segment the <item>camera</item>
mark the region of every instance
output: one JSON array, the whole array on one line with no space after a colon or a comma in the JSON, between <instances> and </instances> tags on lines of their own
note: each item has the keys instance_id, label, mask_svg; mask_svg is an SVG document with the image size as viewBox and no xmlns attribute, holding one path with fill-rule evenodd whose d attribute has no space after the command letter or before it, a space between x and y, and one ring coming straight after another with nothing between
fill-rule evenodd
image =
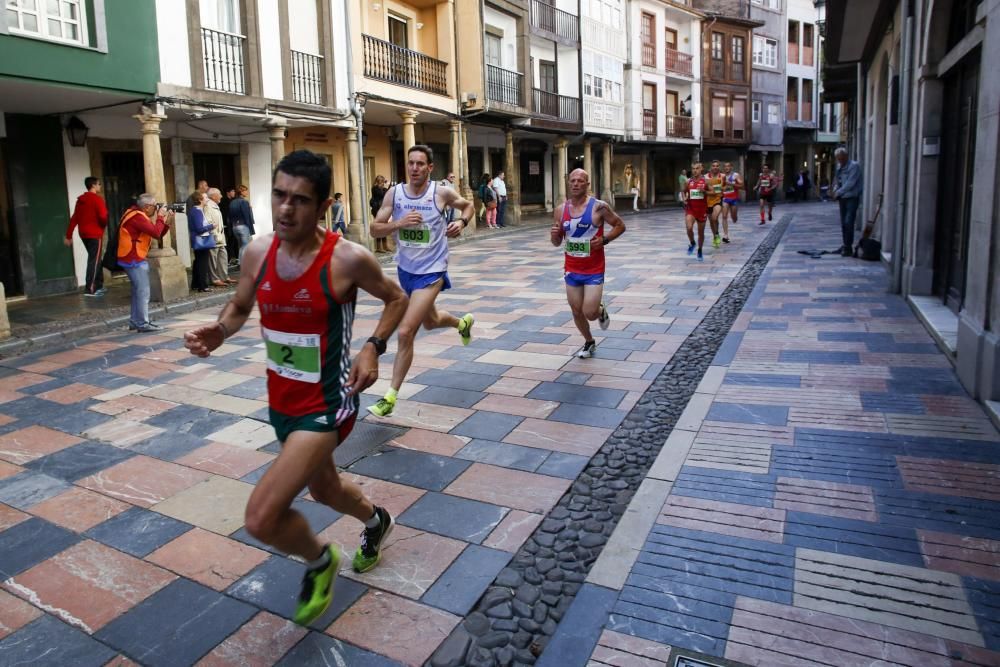
<instances>
[{"instance_id":1,"label":"camera","mask_svg":"<svg viewBox=\"0 0 1000 667\"><path fill-rule=\"evenodd\" d=\"M171 204L163 203L158 203L156 208L164 208L170 211L177 213L185 213L186 205L184 202L176 202Z\"/></svg>"}]
</instances>

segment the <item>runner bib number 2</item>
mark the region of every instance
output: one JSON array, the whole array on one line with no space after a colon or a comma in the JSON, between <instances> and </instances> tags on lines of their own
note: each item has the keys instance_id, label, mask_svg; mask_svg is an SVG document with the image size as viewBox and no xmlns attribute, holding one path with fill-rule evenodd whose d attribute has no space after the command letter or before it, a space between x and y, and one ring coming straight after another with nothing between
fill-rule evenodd
<instances>
[{"instance_id":1,"label":"runner bib number 2","mask_svg":"<svg viewBox=\"0 0 1000 667\"><path fill-rule=\"evenodd\" d=\"M263 328L263 336L265 343L268 368L282 377L309 383L317 383L321 380L320 365L320 336L316 334L302 334L286 333Z\"/></svg>"}]
</instances>

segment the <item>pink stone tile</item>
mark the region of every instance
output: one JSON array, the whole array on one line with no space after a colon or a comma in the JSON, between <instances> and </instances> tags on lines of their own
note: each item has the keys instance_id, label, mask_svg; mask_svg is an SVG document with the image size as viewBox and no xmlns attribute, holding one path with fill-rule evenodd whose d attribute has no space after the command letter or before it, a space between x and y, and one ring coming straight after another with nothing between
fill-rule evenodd
<instances>
[{"instance_id":1,"label":"pink stone tile","mask_svg":"<svg viewBox=\"0 0 1000 667\"><path fill-rule=\"evenodd\" d=\"M486 393L499 394L516 397L522 397L539 385L540 381L509 377L501 377L499 380L485 389Z\"/></svg>"},{"instance_id":2,"label":"pink stone tile","mask_svg":"<svg viewBox=\"0 0 1000 667\"><path fill-rule=\"evenodd\" d=\"M67 491L44 501L31 508L31 513L78 533L81 533L130 508L128 504L88 490L75 487Z\"/></svg>"},{"instance_id":3,"label":"pink stone tile","mask_svg":"<svg viewBox=\"0 0 1000 667\"><path fill-rule=\"evenodd\" d=\"M451 456L468 444L469 438L441 433L417 428L411 428L403 435L392 440L391 444L404 448L440 455Z\"/></svg>"},{"instance_id":4,"label":"pink stone tile","mask_svg":"<svg viewBox=\"0 0 1000 667\"><path fill-rule=\"evenodd\" d=\"M572 481L527 472L478 463L474 463L445 489L445 493L524 511L545 514L552 508L570 485Z\"/></svg>"},{"instance_id":5,"label":"pink stone tile","mask_svg":"<svg viewBox=\"0 0 1000 667\"><path fill-rule=\"evenodd\" d=\"M601 447L613 431L608 429L533 419L529 418L520 423L513 431L504 438L503 442L523 445L590 457Z\"/></svg>"},{"instance_id":6,"label":"pink stone tile","mask_svg":"<svg viewBox=\"0 0 1000 667\"><path fill-rule=\"evenodd\" d=\"M42 615L41 611L19 598L4 591L0 590L0 640L16 631Z\"/></svg>"},{"instance_id":7,"label":"pink stone tile","mask_svg":"<svg viewBox=\"0 0 1000 667\"><path fill-rule=\"evenodd\" d=\"M600 375L593 375L585 382L585 386L641 392L645 392L652 383L647 380L628 378L622 378Z\"/></svg>"},{"instance_id":8,"label":"pink stone tile","mask_svg":"<svg viewBox=\"0 0 1000 667\"><path fill-rule=\"evenodd\" d=\"M162 375L183 369L183 367L171 363L148 360L139 360L109 368L109 372L139 379L152 380Z\"/></svg>"},{"instance_id":9,"label":"pink stone tile","mask_svg":"<svg viewBox=\"0 0 1000 667\"><path fill-rule=\"evenodd\" d=\"M491 394L474 405L473 409L539 419L543 419L559 407L560 403L555 401L539 400L499 394Z\"/></svg>"},{"instance_id":10,"label":"pink stone tile","mask_svg":"<svg viewBox=\"0 0 1000 667\"><path fill-rule=\"evenodd\" d=\"M40 374L49 373L64 368L69 364L57 363L50 361L42 361L22 367L21 370Z\"/></svg>"},{"instance_id":11,"label":"pink stone tile","mask_svg":"<svg viewBox=\"0 0 1000 667\"><path fill-rule=\"evenodd\" d=\"M173 349L165 348L154 350L138 355L140 358L153 361L165 362L169 363L178 361L189 358L192 354L186 349Z\"/></svg>"},{"instance_id":12,"label":"pink stone tile","mask_svg":"<svg viewBox=\"0 0 1000 667\"><path fill-rule=\"evenodd\" d=\"M540 514L536 514L519 510L511 510L484 541L482 545L512 553L516 553L541 522L544 517Z\"/></svg>"},{"instance_id":13,"label":"pink stone tile","mask_svg":"<svg viewBox=\"0 0 1000 667\"><path fill-rule=\"evenodd\" d=\"M47 427L35 425L0 435L0 459L17 464L23 464L82 442L82 439Z\"/></svg>"},{"instance_id":14,"label":"pink stone tile","mask_svg":"<svg viewBox=\"0 0 1000 667\"><path fill-rule=\"evenodd\" d=\"M609 630L604 630L599 640L599 645L607 647L636 657L640 657L660 663L667 663L670 656L670 647L666 645L641 638ZM608 664L629 664L626 662L616 662Z\"/></svg>"},{"instance_id":15,"label":"pink stone tile","mask_svg":"<svg viewBox=\"0 0 1000 667\"><path fill-rule=\"evenodd\" d=\"M386 423L409 428L418 428L446 433L473 414L473 410L425 403L409 400L400 400L389 417L379 419L372 416L367 417L368 421L379 423Z\"/></svg>"},{"instance_id":16,"label":"pink stone tile","mask_svg":"<svg viewBox=\"0 0 1000 667\"><path fill-rule=\"evenodd\" d=\"M148 555L146 560L219 591L223 590L268 558L267 552L196 527Z\"/></svg>"},{"instance_id":17,"label":"pink stone tile","mask_svg":"<svg viewBox=\"0 0 1000 667\"><path fill-rule=\"evenodd\" d=\"M7 529L30 518L30 515L27 514L0 502L0 532Z\"/></svg>"},{"instance_id":18,"label":"pink stone tile","mask_svg":"<svg viewBox=\"0 0 1000 667\"><path fill-rule=\"evenodd\" d=\"M75 383L39 394L37 397L50 401L64 405L70 405L106 392L105 389L91 385L79 383Z\"/></svg>"},{"instance_id":19,"label":"pink stone tile","mask_svg":"<svg viewBox=\"0 0 1000 667\"><path fill-rule=\"evenodd\" d=\"M2 426L16 421L16 418L6 415L0 413L0 426Z\"/></svg>"},{"instance_id":20,"label":"pink stone tile","mask_svg":"<svg viewBox=\"0 0 1000 667\"><path fill-rule=\"evenodd\" d=\"M785 511L739 504L673 495L667 499L657 523L695 530L712 532L739 537L781 543L783 538Z\"/></svg>"},{"instance_id":21,"label":"pink stone tile","mask_svg":"<svg viewBox=\"0 0 1000 667\"><path fill-rule=\"evenodd\" d=\"M431 607L396 596L375 591L369 591L331 625L326 632L332 636L388 657L410 667L420 667L433 653L460 621L458 617Z\"/></svg>"},{"instance_id":22,"label":"pink stone tile","mask_svg":"<svg viewBox=\"0 0 1000 667\"><path fill-rule=\"evenodd\" d=\"M60 364L71 365L103 357L104 353L100 351L89 349L76 348L52 354L46 357L47 361Z\"/></svg>"},{"instance_id":23,"label":"pink stone tile","mask_svg":"<svg viewBox=\"0 0 1000 667\"><path fill-rule=\"evenodd\" d=\"M352 473L341 473L345 480L357 484L368 499L375 504L386 508L392 515L397 517L423 496L425 491L421 489L388 481L381 480Z\"/></svg>"},{"instance_id":24,"label":"pink stone tile","mask_svg":"<svg viewBox=\"0 0 1000 667\"><path fill-rule=\"evenodd\" d=\"M9 390L5 388L0 388L0 405L12 402L21 398L26 395L16 391Z\"/></svg>"},{"instance_id":25,"label":"pink stone tile","mask_svg":"<svg viewBox=\"0 0 1000 667\"><path fill-rule=\"evenodd\" d=\"M516 378L528 380L534 380L539 382L546 381L554 381L561 375L562 371L554 370L538 369L513 366L502 374L503 377Z\"/></svg>"},{"instance_id":26,"label":"pink stone tile","mask_svg":"<svg viewBox=\"0 0 1000 667\"><path fill-rule=\"evenodd\" d=\"M0 480L18 474L24 470L21 466L15 465L4 461L0 461Z\"/></svg>"},{"instance_id":27,"label":"pink stone tile","mask_svg":"<svg viewBox=\"0 0 1000 667\"><path fill-rule=\"evenodd\" d=\"M590 359L572 359L561 369L564 371L606 375L616 377L640 379L648 369L650 364L645 362L623 361L595 358Z\"/></svg>"},{"instance_id":28,"label":"pink stone tile","mask_svg":"<svg viewBox=\"0 0 1000 667\"><path fill-rule=\"evenodd\" d=\"M142 667L140 664L135 662L123 655L119 655L106 663L103 667Z\"/></svg>"},{"instance_id":29,"label":"pink stone tile","mask_svg":"<svg viewBox=\"0 0 1000 667\"><path fill-rule=\"evenodd\" d=\"M17 595L38 601L55 612L63 621L81 628L91 634L174 580L176 576L143 561L93 541L86 540L77 544L21 574L6 581L4 587Z\"/></svg>"},{"instance_id":30,"label":"pink stone tile","mask_svg":"<svg viewBox=\"0 0 1000 667\"><path fill-rule=\"evenodd\" d=\"M5 389L12 391L29 387L49 381L54 379L54 377L37 373L27 372L22 372L3 379L3 385Z\"/></svg>"},{"instance_id":31,"label":"pink stone tile","mask_svg":"<svg viewBox=\"0 0 1000 667\"><path fill-rule=\"evenodd\" d=\"M307 629L263 610L198 662L196 667L269 667L277 662L308 633Z\"/></svg>"},{"instance_id":32,"label":"pink stone tile","mask_svg":"<svg viewBox=\"0 0 1000 667\"><path fill-rule=\"evenodd\" d=\"M383 548L382 559L377 567L363 574L354 572L351 565L351 558L360 543L361 522L351 517L342 517L320 534L321 541L329 542L339 545L343 554L341 574L370 586L413 599L419 599L435 582L465 547L465 543L449 538L427 533L397 524Z\"/></svg>"},{"instance_id":33,"label":"pink stone tile","mask_svg":"<svg viewBox=\"0 0 1000 667\"><path fill-rule=\"evenodd\" d=\"M132 421L142 421L176 407L177 403L149 397L136 395L129 395L110 401L103 401L89 407L90 410L104 414L115 416Z\"/></svg>"},{"instance_id":34,"label":"pink stone tile","mask_svg":"<svg viewBox=\"0 0 1000 667\"><path fill-rule=\"evenodd\" d=\"M127 502L144 507L150 507L209 478L211 474L182 466L139 455L100 472L77 481L78 485Z\"/></svg>"},{"instance_id":35,"label":"pink stone tile","mask_svg":"<svg viewBox=\"0 0 1000 667\"><path fill-rule=\"evenodd\" d=\"M924 560L928 568L950 572L965 576L969 576L1000 581L1000 541L919 529L917 531Z\"/></svg>"},{"instance_id":36,"label":"pink stone tile","mask_svg":"<svg viewBox=\"0 0 1000 667\"><path fill-rule=\"evenodd\" d=\"M773 506L778 509L826 515L873 522L878 520L874 497L871 487L782 477L777 480Z\"/></svg>"},{"instance_id":37,"label":"pink stone tile","mask_svg":"<svg viewBox=\"0 0 1000 667\"><path fill-rule=\"evenodd\" d=\"M174 461L178 464L235 479L239 479L273 460L275 456L266 452L257 451L222 443L212 442Z\"/></svg>"},{"instance_id":38,"label":"pink stone tile","mask_svg":"<svg viewBox=\"0 0 1000 667\"><path fill-rule=\"evenodd\" d=\"M80 349L90 350L105 353L126 347L128 346L124 343L120 343L109 341L104 341L92 340L92 341L79 346Z\"/></svg>"},{"instance_id":39,"label":"pink stone tile","mask_svg":"<svg viewBox=\"0 0 1000 667\"><path fill-rule=\"evenodd\" d=\"M994 667L1000 664L1000 652L996 651L992 651L984 648L961 643L951 640L946 640L949 655L953 658L949 667Z\"/></svg>"},{"instance_id":40,"label":"pink stone tile","mask_svg":"<svg viewBox=\"0 0 1000 667\"><path fill-rule=\"evenodd\" d=\"M1000 501L1000 465L985 463L897 456L896 460L900 474L907 489L916 491Z\"/></svg>"}]
</instances>

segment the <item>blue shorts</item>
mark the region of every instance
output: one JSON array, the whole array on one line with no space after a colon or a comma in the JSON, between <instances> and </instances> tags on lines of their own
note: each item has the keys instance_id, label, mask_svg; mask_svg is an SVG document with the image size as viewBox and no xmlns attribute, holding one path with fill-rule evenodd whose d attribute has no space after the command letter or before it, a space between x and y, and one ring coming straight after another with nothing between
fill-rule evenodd
<instances>
[{"instance_id":1,"label":"blue shorts","mask_svg":"<svg viewBox=\"0 0 1000 667\"><path fill-rule=\"evenodd\" d=\"M739 204L739 200L737 199L723 199L723 203L732 207L737 207Z\"/></svg>"},{"instance_id":2,"label":"blue shorts","mask_svg":"<svg viewBox=\"0 0 1000 667\"><path fill-rule=\"evenodd\" d=\"M586 274L567 272L564 277L567 285L577 287L588 285L602 285L604 282L604 273L594 274Z\"/></svg>"},{"instance_id":3,"label":"blue shorts","mask_svg":"<svg viewBox=\"0 0 1000 667\"><path fill-rule=\"evenodd\" d=\"M426 288L440 280L443 279L442 291L452 288L447 271L424 274L414 274L397 267L397 271L400 285L409 297L414 290Z\"/></svg>"}]
</instances>

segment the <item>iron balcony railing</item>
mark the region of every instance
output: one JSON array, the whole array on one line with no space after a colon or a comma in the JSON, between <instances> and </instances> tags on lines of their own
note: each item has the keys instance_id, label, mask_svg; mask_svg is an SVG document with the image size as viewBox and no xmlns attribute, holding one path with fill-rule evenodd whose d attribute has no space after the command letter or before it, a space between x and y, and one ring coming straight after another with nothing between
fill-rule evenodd
<instances>
[{"instance_id":1,"label":"iron balcony railing","mask_svg":"<svg viewBox=\"0 0 1000 667\"><path fill-rule=\"evenodd\" d=\"M677 138L693 138L693 124L691 116L668 115L666 118L666 136Z\"/></svg>"},{"instance_id":2,"label":"iron balcony railing","mask_svg":"<svg viewBox=\"0 0 1000 667\"><path fill-rule=\"evenodd\" d=\"M523 86L524 74L487 64L487 94L489 100L512 106L520 107L524 106Z\"/></svg>"},{"instance_id":3,"label":"iron balcony railing","mask_svg":"<svg viewBox=\"0 0 1000 667\"><path fill-rule=\"evenodd\" d=\"M656 66L655 44L651 43L642 43L642 65L646 67L651 67L655 68Z\"/></svg>"},{"instance_id":4,"label":"iron balcony railing","mask_svg":"<svg viewBox=\"0 0 1000 667\"><path fill-rule=\"evenodd\" d=\"M577 16L559 9L541 0L531 0L531 6L530 17L532 26L573 42L579 42L579 20Z\"/></svg>"},{"instance_id":5,"label":"iron balcony railing","mask_svg":"<svg viewBox=\"0 0 1000 667\"><path fill-rule=\"evenodd\" d=\"M323 105L323 57L307 53L291 50L292 62L292 76L293 98L296 102L318 105Z\"/></svg>"},{"instance_id":6,"label":"iron balcony railing","mask_svg":"<svg viewBox=\"0 0 1000 667\"><path fill-rule=\"evenodd\" d=\"M536 88L533 88L533 109L535 113L556 118L563 122L574 123L580 122L580 106L578 98L563 96Z\"/></svg>"},{"instance_id":7,"label":"iron balcony railing","mask_svg":"<svg viewBox=\"0 0 1000 667\"><path fill-rule=\"evenodd\" d=\"M364 75L369 78L376 79L441 95L447 95L447 63L418 52L407 49L366 34L364 38Z\"/></svg>"},{"instance_id":8,"label":"iron balcony railing","mask_svg":"<svg viewBox=\"0 0 1000 667\"><path fill-rule=\"evenodd\" d=\"M666 62L665 66L666 70L689 76L693 76L693 56L671 48L666 48Z\"/></svg>"},{"instance_id":9,"label":"iron balcony railing","mask_svg":"<svg viewBox=\"0 0 1000 667\"><path fill-rule=\"evenodd\" d=\"M644 109L643 112L643 135L647 137L655 137L657 134L657 125L656 110Z\"/></svg>"},{"instance_id":10,"label":"iron balcony railing","mask_svg":"<svg viewBox=\"0 0 1000 667\"><path fill-rule=\"evenodd\" d=\"M202 27L202 44L205 88L230 93L245 94L245 43L247 39L243 36Z\"/></svg>"}]
</instances>

